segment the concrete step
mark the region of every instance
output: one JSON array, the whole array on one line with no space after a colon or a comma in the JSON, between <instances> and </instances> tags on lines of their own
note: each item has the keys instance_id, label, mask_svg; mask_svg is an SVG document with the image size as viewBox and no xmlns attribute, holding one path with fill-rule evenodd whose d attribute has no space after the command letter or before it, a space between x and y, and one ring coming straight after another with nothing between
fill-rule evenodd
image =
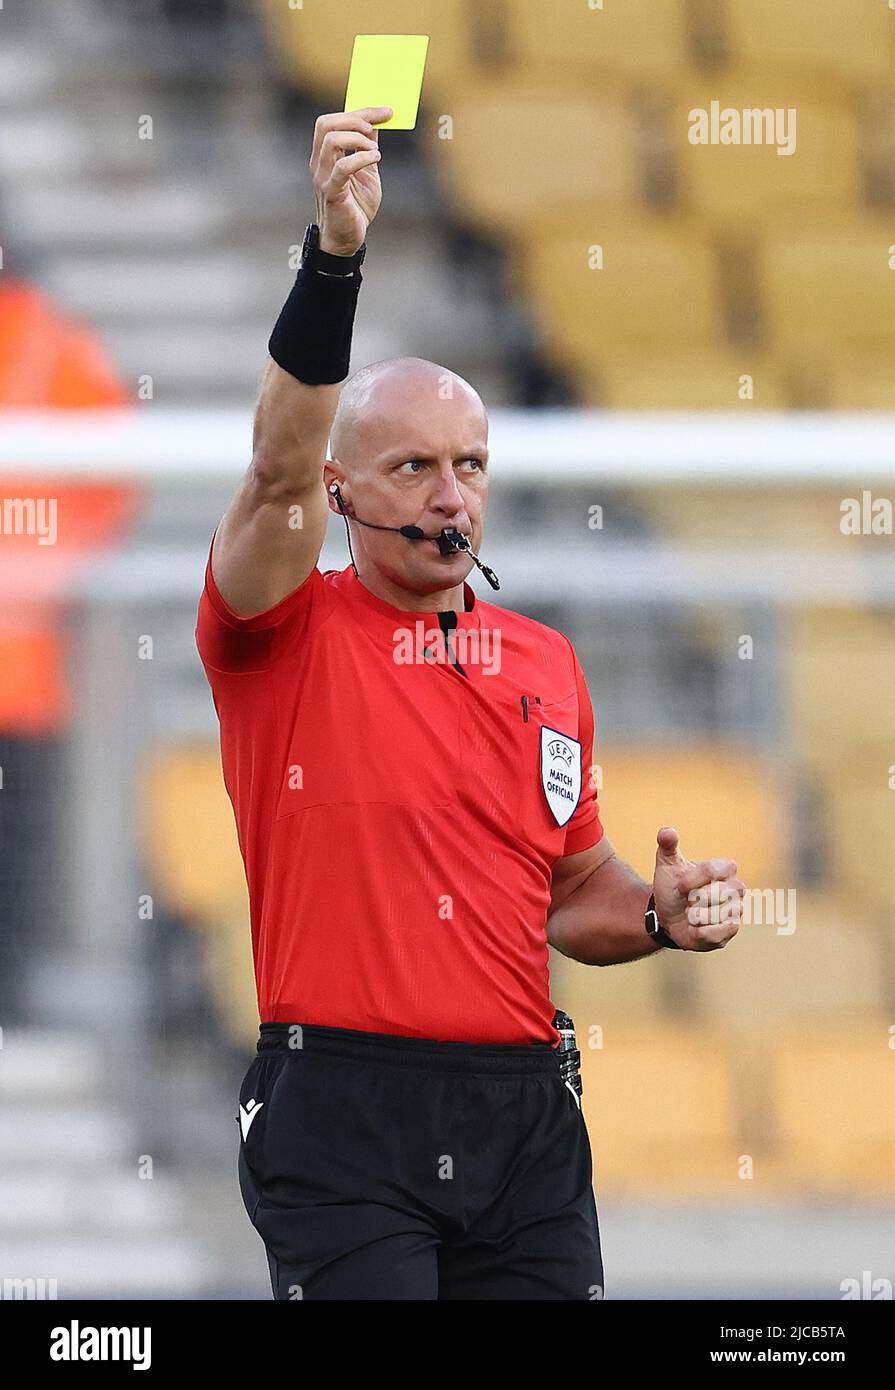
<instances>
[{"instance_id":1,"label":"concrete step","mask_svg":"<svg viewBox=\"0 0 895 1390\"><path fill-rule=\"evenodd\" d=\"M30 110L13 114L2 113L0 124L0 178L27 182L31 185L40 184L48 177L59 177L63 172L70 181L73 174L86 174L91 161L91 150L86 134L78 125L62 116Z\"/></svg>"},{"instance_id":2,"label":"concrete step","mask_svg":"<svg viewBox=\"0 0 895 1390\"><path fill-rule=\"evenodd\" d=\"M0 50L0 112L6 121L7 114L26 106L36 108L51 100L60 76L60 62L39 35L16 38L10 38L7 31L8 19L4 12L3 17L4 42Z\"/></svg>"},{"instance_id":3,"label":"concrete step","mask_svg":"<svg viewBox=\"0 0 895 1390\"><path fill-rule=\"evenodd\" d=\"M56 1298L105 1298L144 1297L149 1289L155 1297L191 1297L222 1273L190 1236L141 1236L137 1241L130 1233L98 1240L92 1236L45 1236L17 1239L0 1236L0 1268L3 1293L6 1281L12 1279L54 1279Z\"/></svg>"},{"instance_id":4,"label":"concrete step","mask_svg":"<svg viewBox=\"0 0 895 1390\"><path fill-rule=\"evenodd\" d=\"M11 187L8 200L10 218L37 249L51 255L67 248L132 254L144 246L149 253L157 253L160 247L204 245L220 235L227 225L229 213L226 201L212 190L181 178L159 182L148 152L146 180L107 187L86 187L76 180L43 188Z\"/></svg>"},{"instance_id":5,"label":"concrete step","mask_svg":"<svg viewBox=\"0 0 895 1390\"><path fill-rule=\"evenodd\" d=\"M77 1104L54 1100L43 1105L22 1101L15 1104L4 1104L3 1119L0 1125L0 1172L5 1174L26 1172L31 1168L62 1173L97 1167L103 1169L130 1161L136 1164L137 1150L131 1141L132 1127L110 1106L88 1103Z\"/></svg>"},{"instance_id":6,"label":"concrete step","mask_svg":"<svg viewBox=\"0 0 895 1390\"><path fill-rule=\"evenodd\" d=\"M289 282L274 268L267 267L248 252L226 251L150 257L121 255L110 261L103 256L59 255L44 280L48 290L71 309L105 326L120 325L197 322L209 325L252 316L266 301L274 305L281 290L284 298Z\"/></svg>"},{"instance_id":7,"label":"concrete step","mask_svg":"<svg viewBox=\"0 0 895 1390\"><path fill-rule=\"evenodd\" d=\"M88 1232L97 1237L110 1234L118 1238L128 1230L136 1234L162 1230L177 1231L187 1214L180 1183L169 1176L155 1176L151 1179L140 1179L135 1167L132 1173L112 1173L102 1171L59 1174L35 1171L6 1173L0 1179L0 1223L5 1239L39 1235L46 1231L67 1238Z\"/></svg>"},{"instance_id":8,"label":"concrete step","mask_svg":"<svg viewBox=\"0 0 895 1390\"><path fill-rule=\"evenodd\" d=\"M189 400L195 404L219 402L235 405L253 402L264 366L273 317L216 325L179 324L158 326L149 331L145 326L113 327L102 333L103 342L124 378L136 387L137 377L147 373L153 376L154 400L168 404ZM400 340L389 328L375 325L372 330L355 332L352 359L353 368L404 351Z\"/></svg>"},{"instance_id":9,"label":"concrete step","mask_svg":"<svg viewBox=\"0 0 895 1390\"><path fill-rule=\"evenodd\" d=\"M60 303L102 325L156 324L160 322L201 322L208 325L251 316L266 302L277 303L279 276L252 257L240 252L215 252L152 257L120 256L111 261L102 256L58 256L44 282Z\"/></svg>"},{"instance_id":10,"label":"concrete step","mask_svg":"<svg viewBox=\"0 0 895 1390\"><path fill-rule=\"evenodd\" d=\"M0 1052L0 1091L5 1105L16 1105L21 1097L32 1103L37 1100L63 1100L70 1102L78 1098L98 1095L102 1083L104 1072L101 1050L96 1044L82 1037L27 1029L4 1029Z\"/></svg>"}]
</instances>

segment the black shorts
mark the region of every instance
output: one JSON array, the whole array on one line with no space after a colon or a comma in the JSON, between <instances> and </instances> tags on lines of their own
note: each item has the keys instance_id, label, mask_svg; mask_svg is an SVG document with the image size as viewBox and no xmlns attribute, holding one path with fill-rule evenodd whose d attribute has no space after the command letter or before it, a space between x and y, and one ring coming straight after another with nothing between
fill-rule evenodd
<instances>
[{"instance_id":1,"label":"black shorts","mask_svg":"<svg viewBox=\"0 0 895 1390\"><path fill-rule=\"evenodd\" d=\"M601 1299L604 1282L589 1140L577 1095L559 1074L558 1053L550 1046L448 1042L311 1025L262 1023L257 1051L240 1086L239 1182L246 1209L266 1248L274 1299L423 1300L446 1299Z\"/></svg>"}]
</instances>

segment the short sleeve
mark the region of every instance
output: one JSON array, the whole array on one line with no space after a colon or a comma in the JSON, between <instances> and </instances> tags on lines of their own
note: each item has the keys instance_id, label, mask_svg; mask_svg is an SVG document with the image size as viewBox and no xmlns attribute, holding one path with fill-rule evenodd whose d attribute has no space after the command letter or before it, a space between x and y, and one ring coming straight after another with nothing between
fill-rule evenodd
<instances>
[{"instance_id":1,"label":"short sleeve","mask_svg":"<svg viewBox=\"0 0 895 1390\"><path fill-rule=\"evenodd\" d=\"M204 586L199 603L195 636L200 657L206 670L237 674L269 670L285 651L301 641L311 622L320 600L323 578L319 568L315 567L304 582L272 607L252 616L240 615L231 608L218 590L212 571L210 547L206 565Z\"/></svg>"},{"instance_id":2,"label":"short sleeve","mask_svg":"<svg viewBox=\"0 0 895 1390\"><path fill-rule=\"evenodd\" d=\"M592 847L599 842L604 833L600 818L596 782L593 769L594 753L594 719L591 699L586 680L576 654L572 648L578 696L579 712L578 737L581 747L582 790L578 805L566 829L563 856L575 854Z\"/></svg>"}]
</instances>

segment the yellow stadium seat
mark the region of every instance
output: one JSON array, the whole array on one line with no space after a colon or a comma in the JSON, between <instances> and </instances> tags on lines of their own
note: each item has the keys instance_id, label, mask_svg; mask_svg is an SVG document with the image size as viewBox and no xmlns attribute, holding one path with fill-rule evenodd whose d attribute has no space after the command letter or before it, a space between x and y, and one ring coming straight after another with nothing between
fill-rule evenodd
<instances>
[{"instance_id":1,"label":"yellow stadium seat","mask_svg":"<svg viewBox=\"0 0 895 1390\"><path fill-rule=\"evenodd\" d=\"M747 349L736 352L727 349L697 353L680 350L656 356L646 346L643 351L613 352L611 344L606 344L603 356L589 360L572 373L578 382L582 406L640 410L775 410L788 408L789 400L785 370L779 363L764 360ZM751 398L740 393L748 388L740 379L747 376L752 377Z\"/></svg>"},{"instance_id":2,"label":"yellow stadium seat","mask_svg":"<svg viewBox=\"0 0 895 1390\"><path fill-rule=\"evenodd\" d=\"M724 331L717 258L711 238L701 226L683 219L603 211L595 206L589 216L572 219L556 216L526 223L516 260L520 290L526 295L547 349L567 367L588 367L617 352L643 350L646 344L655 353L710 347L720 342Z\"/></svg>"},{"instance_id":3,"label":"yellow stadium seat","mask_svg":"<svg viewBox=\"0 0 895 1390\"><path fill-rule=\"evenodd\" d=\"M602 1192L698 1197L724 1191L739 1196L744 1184L738 1179L738 1126L733 1075L739 1060L723 1030L685 1027L672 1021L631 1024L609 1022L600 1035L575 1018L576 1032L582 1055L583 1104L592 1149L595 1189Z\"/></svg>"},{"instance_id":4,"label":"yellow stadium seat","mask_svg":"<svg viewBox=\"0 0 895 1390\"><path fill-rule=\"evenodd\" d=\"M874 910L870 896L849 891L834 872L830 883L810 889L787 878L766 884L742 874L748 888L760 891L761 901L749 900L750 921L742 920L734 943L699 960L694 980L703 1016L727 1024L750 1025L764 1029L798 1015L814 1013L861 1015L885 1006L885 987L874 950Z\"/></svg>"},{"instance_id":5,"label":"yellow stadium seat","mask_svg":"<svg viewBox=\"0 0 895 1390\"><path fill-rule=\"evenodd\" d=\"M538 84L512 76L457 90L450 103L450 126L430 129L428 146L431 159L455 207L462 212L463 218L489 234L516 236L539 214L560 208L568 215L598 199L627 203L639 194L640 164L636 123L623 101L613 92L588 93L579 89L570 91L560 83Z\"/></svg>"},{"instance_id":6,"label":"yellow stadium seat","mask_svg":"<svg viewBox=\"0 0 895 1390\"><path fill-rule=\"evenodd\" d=\"M197 743L156 750L145 767L140 802L143 814L142 838L149 867L171 907L187 915L199 917L212 915L247 890L232 808L223 783L218 744Z\"/></svg>"},{"instance_id":7,"label":"yellow stadium seat","mask_svg":"<svg viewBox=\"0 0 895 1390\"><path fill-rule=\"evenodd\" d=\"M789 209L800 215L854 208L861 202L862 190L856 109L844 99L825 102L816 87L799 85L785 74L776 78L759 72L734 74L688 83L678 91L673 107L672 145L680 175L680 193L686 204L717 225L739 231L773 215ZM697 113L704 113L707 143L694 143L698 129ZM719 143L726 128L737 143ZM756 111L765 115L747 118L743 113ZM726 111L737 113L736 119L723 116ZM794 152L778 154L778 146Z\"/></svg>"},{"instance_id":8,"label":"yellow stadium seat","mask_svg":"<svg viewBox=\"0 0 895 1390\"><path fill-rule=\"evenodd\" d=\"M869 758L865 754L865 766L860 773L857 756L845 777L837 778L835 802L831 802L830 820L838 883L860 902L864 914L877 920L889 911L895 892L895 791L889 788L889 768L895 764L895 755L890 744L878 747Z\"/></svg>"},{"instance_id":9,"label":"yellow stadium seat","mask_svg":"<svg viewBox=\"0 0 895 1390\"><path fill-rule=\"evenodd\" d=\"M890 768L895 765L892 743L890 704L884 696L895 684L895 630L887 619L852 605L792 612L781 648L786 657L783 672L788 702L788 722L793 730L796 755L813 773L827 831L832 880L839 891L850 898L863 918L887 913L895 890L895 858L891 849L895 824L895 791L889 788ZM842 537L836 529L840 546L869 547L892 542L886 537ZM838 507L833 512L833 527L838 525Z\"/></svg>"},{"instance_id":10,"label":"yellow stadium seat","mask_svg":"<svg viewBox=\"0 0 895 1390\"><path fill-rule=\"evenodd\" d=\"M828 394L825 402L831 409L847 411L895 411L895 340L885 350L876 354L852 355L841 355L834 346L826 373Z\"/></svg>"},{"instance_id":11,"label":"yellow stadium seat","mask_svg":"<svg viewBox=\"0 0 895 1390\"><path fill-rule=\"evenodd\" d=\"M257 1041L259 1022L247 894L234 896L210 918L200 921L207 947L204 958L205 976L212 994L217 1002L220 1025L237 1045L251 1049Z\"/></svg>"},{"instance_id":12,"label":"yellow stadium seat","mask_svg":"<svg viewBox=\"0 0 895 1390\"><path fill-rule=\"evenodd\" d=\"M143 770L142 793L139 800L143 816L141 839L145 860L165 904L203 932L203 966L209 988L218 1005L220 1024L236 1044L249 1049L257 1038L258 1021L247 888L232 809L223 784L218 743L192 743L154 750Z\"/></svg>"},{"instance_id":13,"label":"yellow stadium seat","mask_svg":"<svg viewBox=\"0 0 895 1390\"><path fill-rule=\"evenodd\" d=\"M895 348L895 270L889 268L895 237L890 219L864 217L804 224L799 221L765 233L758 248L758 264L766 314L774 345L793 350L795 354L821 350L831 362L844 352L873 349L890 361Z\"/></svg>"},{"instance_id":14,"label":"yellow stadium seat","mask_svg":"<svg viewBox=\"0 0 895 1390\"><path fill-rule=\"evenodd\" d=\"M655 867L656 831L665 824L678 828L683 851L692 859L727 855L735 860L745 882L767 885L787 881L783 851L785 824L784 802L776 766L736 747L718 742L653 744L641 741L629 746L601 740L598 722L598 759L602 769L601 818L614 848L644 876L651 879Z\"/></svg>"},{"instance_id":15,"label":"yellow stadium seat","mask_svg":"<svg viewBox=\"0 0 895 1390\"><path fill-rule=\"evenodd\" d=\"M775 1035L771 1071L773 1115L793 1191L812 1191L839 1197L874 1197L895 1194L895 1056L891 1017L887 1012L867 1018L841 1016L829 1024L815 1014L805 1013L803 1021L780 1029Z\"/></svg>"},{"instance_id":16,"label":"yellow stadium seat","mask_svg":"<svg viewBox=\"0 0 895 1390\"><path fill-rule=\"evenodd\" d=\"M769 553L793 552L793 537L798 536L798 550L828 552L830 543L830 517L837 514L841 492L819 486L808 491L804 486L756 485L734 481L712 487L712 508L706 506L705 486L694 480L672 488L659 485L646 486L638 492L641 504L655 530L703 553L732 546L738 550L758 548Z\"/></svg>"},{"instance_id":17,"label":"yellow stadium seat","mask_svg":"<svg viewBox=\"0 0 895 1390\"><path fill-rule=\"evenodd\" d=\"M607 1L603 7L591 7L586 0L554 0L548 5L529 0L504 0L510 51L522 70L534 64L552 63L562 80L569 74L585 73L594 77L607 73L647 80L676 74L687 62L685 7L683 0L650 0L649 4Z\"/></svg>"},{"instance_id":18,"label":"yellow stadium seat","mask_svg":"<svg viewBox=\"0 0 895 1390\"><path fill-rule=\"evenodd\" d=\"M356 34L428 34L429 40L422 100L441 98L449 94L457 83L475 72L478 56L474 15L466 0L441 0L421 8L418 0L304 0L300 8L291 8L286 0L261 0L274 56L289 79L299 87L332 91L333 110L341 110L346 90L354 39Z\"/></svg>"},{"instance_id":19,"label":"yellow stadium seat","mask_svg":"<svg viewBox=\"0 0 895 1390\"><path fill-rule=\"evenodd\" d=\"M884 81L892 70L895 48L892 11L880 0L776 0L725 0L729 46L734 59L753 63L759 68L777 64L797 74L800 70L824 79L836 78L859 85Z\"/></svg>"}]
</instances>

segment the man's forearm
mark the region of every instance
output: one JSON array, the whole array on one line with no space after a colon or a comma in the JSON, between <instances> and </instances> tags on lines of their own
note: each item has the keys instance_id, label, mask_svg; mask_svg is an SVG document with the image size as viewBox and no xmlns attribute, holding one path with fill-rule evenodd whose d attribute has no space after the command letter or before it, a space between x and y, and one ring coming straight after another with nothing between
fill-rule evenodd
<instances>
[{"instance_id":1,"label":"man's forearm","mask_svg":"<svg viewBox=\"0 0 895 1390\"><path fill-rule=\"evenodd\" d=\"M319 477L326 454L326 447L341 393L341 384L308 385L294 378L270 359L263 379L254 422L252 467L259 480L272 489L278 486L285 490L306 486L313 477Z\"/></svg>"},{"instance_id":2,"label":"man's forearm","mask_svg":"<svg viewBox=\"0 0 895 1390\"><path fill-rule=\"evenodd\" d=\"M549 916L547 926L548 940L561 954L585 964L602 965L621 963L647 956L662 948L650 939L644 927L644 915L652 887L614 854L596 869Z\"/></svg>"}]
</instances>

